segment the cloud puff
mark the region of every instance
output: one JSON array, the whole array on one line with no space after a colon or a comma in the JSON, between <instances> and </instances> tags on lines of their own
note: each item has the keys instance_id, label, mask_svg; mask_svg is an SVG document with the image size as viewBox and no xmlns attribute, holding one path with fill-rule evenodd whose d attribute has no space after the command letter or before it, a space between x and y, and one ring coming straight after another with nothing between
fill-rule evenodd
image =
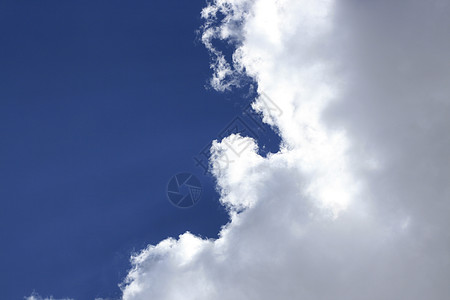
<instances>
[{"instance_id":1,"label":"cloud puff","mask_svg":"<svg viewBox=\"0 0 450 300\"><path fill-rule=\"evenodd\" d=\"M215 0L202 11L205 21L203 41L213 55L213 88L225 90L237 85L240 76L247 75L257 81L259 96L252 106L262 113L266 122L277 128L282 138L281 151L266 157L258 156L256 143L251 138L234 135L212 144L212 168L223 203L229 210L231 222L224 226L217 240L202 239L189 233L150 246L132 258L133 267L122 286L123 299L217 300L242 299L385 299L448 299L450 295L450 235L448 231L450 223L450 42L448 38L450 6L448 1L366 1L346 0L337 2L330 0ZM236 47L232 60L228 62L214 44L216 39L227 40ZM237 143L249 145L237 156L230 145ZM233 161L225 168L216 162L225 154ZM263 99L266 94L276 103L277 109L271 109Z\"/></svg>"}]
</instances>

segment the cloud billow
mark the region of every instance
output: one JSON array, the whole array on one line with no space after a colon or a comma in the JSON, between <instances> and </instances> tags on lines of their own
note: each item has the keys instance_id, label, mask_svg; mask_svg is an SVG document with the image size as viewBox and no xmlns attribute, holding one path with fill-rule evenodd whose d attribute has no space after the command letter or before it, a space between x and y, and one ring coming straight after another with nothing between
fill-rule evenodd
<instances>
[{"instance_id":1,"label":"cloud billow","mask_svg":"<svg viewBox=\"0 0 450 300\"><path fill-rule=\"evenodd\" d=\"M405 1L257 0L215 0L204 9L202 15L205 20L203 41L212 54L214 75L211 83L219 92L237 86L240 76L250 76L258 83L258 94L267 93L281 110L281 114L267 108L258 97L252 106L262 113L266 122L277 128L282 140L279 152L265 157L258 155L257 145L251 138L235 135L213 143L212 160L225 153L234 160L227 168L213 168L222 202L229 210L231 221L222 228L218 239L203 239L187 232L176 239L167 239L149 247L132 258L133 268L122 285L123 299L194 300L265 299L384 299L423 299L442 300L450 298L450 233L450 134L450 42L448 38L450 7L447 1ZM229 40L236 48L231 62L214 47L214 39ZM226 146L231 139L249 143L246 151L237 155Z\"/></svg>"}]
</instances>

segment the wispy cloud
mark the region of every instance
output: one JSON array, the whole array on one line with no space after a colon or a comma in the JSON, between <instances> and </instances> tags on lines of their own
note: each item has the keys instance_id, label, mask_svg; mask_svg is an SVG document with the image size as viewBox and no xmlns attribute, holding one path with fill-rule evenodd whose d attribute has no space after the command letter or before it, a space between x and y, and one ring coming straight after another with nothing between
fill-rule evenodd
<instances>
[{"instance_id":1,"label":"wispy cloud","mask_svg":"<svg viewBox=\"0 0 450 300\"><path fill-rule=\"evenodd\" d=\"M42 298L39 294L35 293L33 293L33 294L29 296L24 298L26 300L72 300L74 299L66 298L62 298L64 299L58 298L54 298L53 296Z\"/></svg>"}]
</instances>

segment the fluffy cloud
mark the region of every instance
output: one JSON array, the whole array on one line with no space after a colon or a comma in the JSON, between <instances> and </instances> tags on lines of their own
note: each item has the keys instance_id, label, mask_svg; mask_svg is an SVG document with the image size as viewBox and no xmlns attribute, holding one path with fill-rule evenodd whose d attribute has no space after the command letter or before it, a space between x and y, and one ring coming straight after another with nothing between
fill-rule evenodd
<instances>
[{"instance_id":1,"label":"fluffy cloud","mask_svg":"<svg viewBox=\"0 0 450 300\"><path fill-rule=\"evenodd\" d=\"M206 240L188 233L150 246L132 259L133 267L122 287L124 300L146 299L170 300L289 299L423 299L444 300L450 297L450 233L450 76L449 1L401 1L261 0L215 0L202 11L205 21L203 40L213 56L213 87L220 91L238 85L241 77L247 74L257 82L259 94L268 94L280 110L269 109L261 95L252 106L262 113L266 122L277 128L282 138L281 151L266 157L258 156L256 143L249 138L233 135L212 145L212 165L223 204L230 210L231 222L222 228L218 240ZM214 44L217 39L225 40L236 46L232 61L228 62ZM238 142L250 145L237 156L229 146ZM234 161L225 169L217 162L225 153Z\"/></svg>"}]
</instances>

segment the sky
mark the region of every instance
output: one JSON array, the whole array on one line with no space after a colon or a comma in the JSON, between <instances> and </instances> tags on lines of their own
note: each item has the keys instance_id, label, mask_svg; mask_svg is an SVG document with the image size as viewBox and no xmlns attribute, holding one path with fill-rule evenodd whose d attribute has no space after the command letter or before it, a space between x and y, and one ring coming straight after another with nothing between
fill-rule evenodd
<instances>
[{"instance_id":1,"label":"sky","mask_svg":"<svg viewBox=\"0 0 450 300\"><path fill-rule=\"evenodd\" d=\"M251 100L240 95L220 94L207 87L210 74L208 51L203 47L198 32L202 24L200 13L205 1L134 1L130 3L123 1L43 1L1 1L0 6L0 199L0 234L2 245L0 252L0 299L22 299L34 291L44 296L90 299L97 297L120 297L121 292L118 284L126 277L131 253L170 236L177 236L187 230L206 237L216 237L221 226L227 222L229 216L219 202L212 177L204 174L204 170L195 166L194 159ZM183 210L172 206L166 197L166 186L171 177L179 172L195 173L204 188L202 198L195 207Z\"/></svg>"},{"instance_id":2,"label":"sky","mask_svg":"<svg viewBox=\"0 0 450 300\"><path fill-rule=\"evenodd\" d=\"M263 0L215 0L211 1L153 2L92 1L79 4L10 2L0 3L0 75L1 190L1 299L40 299L208 300L331 299L419 299L444 300L450 297L450 236L448 232L450 208L450 56L450 5L449 1ZM201 198L192 208L176 208L165 196L172 177L182 171L195 175L203 187ZM210 146L210 172L205 175L192 158Z\"/></svg>"}]
</instances>

